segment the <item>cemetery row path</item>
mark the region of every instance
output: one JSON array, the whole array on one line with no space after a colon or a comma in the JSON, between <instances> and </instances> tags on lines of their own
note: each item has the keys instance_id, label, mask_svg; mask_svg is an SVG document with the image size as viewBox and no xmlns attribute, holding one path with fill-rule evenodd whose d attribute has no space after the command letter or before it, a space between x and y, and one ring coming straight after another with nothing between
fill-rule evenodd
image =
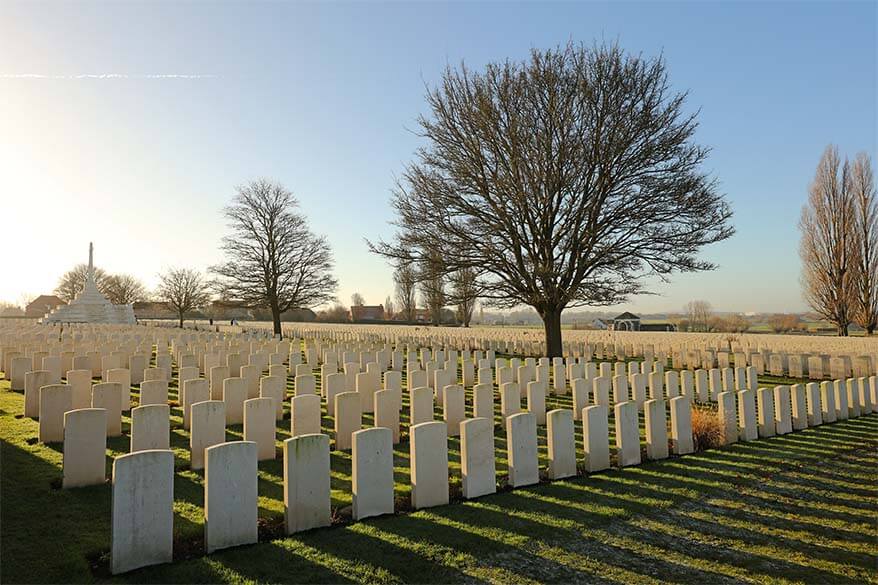
<instances>
[{"instance_id":1,"label":"cemetery row path","mask_svg":"<svg viewBox=\"0 0 878 585\"><path fill-rule=\"evenodd\" d=\"M645 583L658 580L682 583L769 582L775 583L878 582L878 414L659 462L516 490L419 512L350 523L283 538L276 523L262 521L259 544L203 556L196 546L182 538L174 553L181 561L111 578L105 569L110 527L110 486L60 490L61 446L35 443L37 422L21 417L23 397L0 381L0 495L0 582L289 582L294 583L401 582L556 582ZM175 534L190 535L201 529L191 521L201 510L187 501L175 505ZM201 489L186 472L177 472L174 488L178 494ZM260 497L260 517L268 504Z\"/></svg>"}]
</instances>

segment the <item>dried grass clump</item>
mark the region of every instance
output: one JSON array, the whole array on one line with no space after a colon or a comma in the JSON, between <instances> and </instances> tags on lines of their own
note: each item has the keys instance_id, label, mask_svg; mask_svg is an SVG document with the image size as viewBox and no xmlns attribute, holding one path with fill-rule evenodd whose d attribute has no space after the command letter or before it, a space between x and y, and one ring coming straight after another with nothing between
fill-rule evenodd
<instances>
[{"instance_id":1,"label":"dried grass clump","mask_svg":"<svg viewBox=\"0 0 878 585\"><path fill-rule=\"evenodd\" d=\"M702 451L708 449L720 447L724 444L723 429L722 424L716 412L709 408L697 406L693 406L691 412L691 420L695 451Z\"/></svg>"}]
</instances>

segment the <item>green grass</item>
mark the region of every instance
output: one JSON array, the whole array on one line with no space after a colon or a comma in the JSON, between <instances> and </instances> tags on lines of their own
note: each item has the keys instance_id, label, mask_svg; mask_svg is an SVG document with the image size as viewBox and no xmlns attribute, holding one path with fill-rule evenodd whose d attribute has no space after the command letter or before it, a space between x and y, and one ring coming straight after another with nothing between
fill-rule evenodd
<instances>
[{"instance_id":1,"label":"green grass","mask_svg":"<svg viewBox=\"0 0 878 585\"><path fill-rule=\"evenodd\" d=\"M632 583L662 580L699 583L750 580L770 582L875 582L878 490L878 415L827 425L789 435L533 487L418 512L351 523L346 509L350 504L350 453L332 451L332 501L336 518L335 527L284 538L282 534L282 459L259 464L260 544L203 556L203 473L188 470L188 434L182 430L181 410L172 404L172 447L175 453L175 563L115 577L127 582L203 582L234 581L340 582L583 581ZM106 581L110 523L109 485L60 491L61 446L36 444L37 422L20 417L24 397L0 381L0 439L2 443L0 578L3 583ZM398 509L407 510L409 489L407 436L394 453ZM459 482L459 446L457 438L448 440L453 495ZM498 475L505 475L505 441L498 415L496 441ZM113 456L128 452L128 437L108 440L108 476ZM289 436L289 404L278 426L278 444ZM548 408L570 407L570 397L548 397ZM540 429L540 456L545 467L545 428ZM228 440L241 439L240 425L227 430ZM405 429L408 410L405 404L401 418ZM782 382L764 379L762 386Z\"/></svg>"}]
</instances>

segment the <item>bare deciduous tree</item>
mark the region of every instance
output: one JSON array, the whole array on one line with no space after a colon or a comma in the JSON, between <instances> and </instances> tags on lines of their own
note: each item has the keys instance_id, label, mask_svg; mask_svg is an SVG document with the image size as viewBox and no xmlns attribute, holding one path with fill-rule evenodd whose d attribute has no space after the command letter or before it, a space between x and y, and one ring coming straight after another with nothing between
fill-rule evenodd
<instances>
[{"instance_id":1,"label":"bare deciduous tree","mask_svg":"<svg viewBox=\"0 0 878 585\"><path fill-rule=\"evenodd\" d=\"M364 306L365 302L364 298L360 292L354 292L351 297L351 306L356 307Z\"/></svg>"},{"instance_id":2,"label":"bare deciduous tree","mask_svg":"<svg viewBox=\"0 0 878 585\"><path fill-rule=\"evenodd\" d=\"M180 328L182 328L185 314L206 304L209 299L209 286L200 273L194 269L180 268L172 268L159 275L160 281L156 294L158 298L167 303L178 315Z\"/></svg>"},{"instance_id":3,"label":"bare deciduous tree","mask_svg":"<svg viewBox=\"0 0 878 585\"><path fill-rule=\"evenodd\" d=\"M543 319L548 357L561 355L561 313L566 307L616 304L644 290L643 278L652 275L666 279L672 272L709 270L715 266L696 257L703 245L723 240L733 233L730 208L702 167L709 150L693 142L697 117L684 111L685 94L670 90L664 60L627 55L617 46L582 47L571 44L549 51L534 50L528 62L489 64L484 72L448 68L439 87L428 91L427 100L432 115L419 118L420 133L427 142L404 172L393 197L398 231L395 241L371 244L373 251L398 261L423 262L433 250L439 250L448 271L471 266L482 275L481 297L495 306L511 307L523 304L533 306Z\"/></svg>"},{"instance_id":4,"label":"bare deciduous tree","mask_svg":"<svg viewBox=\"0 0 878 585\"><path fill-rule=\"evenodd\" d=\"M860 153L851 166L850 177L850 188L855 210L854 219L854 228L856 239L854 268L855 276L855 302L853 321L864 329L867 335L872 335L878 325L878 202L871 163L867 154Z\"/></svg>"},{"instance_id":5,"label":"bare deciduous tree","mask_svg":"<svg viewBox=\"0 0 878 585\"><path fill-rule=\"evenodd\" d=\"M432 251L421 263L419 281L423 303L430 313L431 321L435 327L442 324L442 310L447 303L445 289L445 266L441 254L437 251Z\"/></svg>"},{"instance_id":6,"label":"bare deciduous tree","mask_svg":"<svg viewBox=\"0 0 878 585\"><path fill-rule=\"evenodd\" d=\"M233 203L224 210L232 233L223 238L221 246L227 257L227 262L212 268L224 284L229 295L253 308L269 308L272 314L274 333L281 336L281 314L293 308L307 308L326 303L334 299L337 282L332 274L333 260L329 245L325 237L314 235L308 228L306 219L297 209L298 203L292 193L279 184L260 179L238 188Z\"/></svg>"},{"instance_id":7,"label":"bare deciduous tree","mask_svg":"<svg viewBox=\"0 0 878 585\"><path fill-rule=\"evenodd\" d=\"M88 264L79 264L62 275L54 292L60 298L69 304L83 288L87 277L88 269ZM95 267L94 272L95 282L99 291L107 297L108 292L107 287L109 275L100 268Z\"/></svg>"},{"instance_id":8,"label":"bare deciduous tree","mask_svg":"<svg viewBox=\"0 0 878 585\"><path fill-rule=\"evenodd\" d=\"M708 326L712 313L712 307L707 301L699 300L695 300L688 302L684 309L689 326L689 331L699 331L701 332L708 331Z\"/></svg>"},{"instance_id":9,"label":"bare deciduous tree","mask_svg":"<svg viewBox=\"0 0 878 585\"><path fill-rule=\"evenodd\" d=\"M125 274L114 274L107 277L104 283L104 293L113 304L132 304L136 302L146 300L148 296L146 289L140 281L131 275Z\"/></svg>"},{"instance_id":10,"label":"bare deciduous tree","mask_svg":"<svg viewBox=\"0 0 878 585\"><path fill-rule=\"evenodd\" d=\"M457 305L457 318L464 327L469 327L472 316L478 296L478 288L475 270L470 267L464 267L450 274L451 294L450 299L452 303Z\"/></svg>"},{"instance_id":11,"label":"bare deciduous tree","mask_svg":"<svg viewBox=\"0 0 878 585\"><path fill-rule=\"evenodd\" d=\"M416 297L417 273L411 264L405 263L396 268L393 275L397 303L405 321L410 324L414 321L416 309Z\"/></svg>"},{"instance_id":12,"label":"bare deciduous tree","mask_svg":"<svg viewBox=\"0 0 878 585\"><path fill-rule=\"evenodd\" d=\"M855 227L856 210L850 187L850 168L846 161L842 166L836 146L829 146L825 151L818 166L815 178L810 187L807 205L803 207L800 222L801 239L800 246L800 256L803 264L802 281L804 298L815 312L835 325L838 335L847 337L849 325L855 312L856 294L856 253L857 234Z\"/></svg>"}]
</instances>

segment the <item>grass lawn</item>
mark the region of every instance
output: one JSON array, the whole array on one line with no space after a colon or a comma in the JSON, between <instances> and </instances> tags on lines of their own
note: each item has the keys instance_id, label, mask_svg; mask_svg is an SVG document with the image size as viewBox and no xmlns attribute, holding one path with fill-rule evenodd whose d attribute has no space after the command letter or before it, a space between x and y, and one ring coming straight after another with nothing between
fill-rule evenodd
<instances>
[{"instance_id":1,"label":"grass lawn","mask_svg":"<svg viewBox=\"0 0 878 585\"><path fill-rule=\"evenodd\" d=\"M651 582L657 579L679 582L709 583L751 580L774 582L876 582L878 528L878 415L823 426L785 436L513 491L505 490L505 437L497 416L496 450L501 493L473 501L357 523L349 522L351 454L332 451L332 504L336 514L334 527L283 538L282 459L259 464L260 544L203 556L203 473L189 470L188 433L183 431L180 406L172 403L172 447L176 456L175 497L175 564L150 568L113 578L107 572L110 517L110 485L60 491L61 446L36 443L37 422L21 417L23 397L0 381L0 439L2 443L0 517L0 579L3 583L104 581L153 582L283 581L290 582L385 582L538 581ZM397 509L408 510L408 442L405 434L395 453ZM449 451L453 500L460 480L458 439L449 439ZM108 440L108 475L113 456L129 451L127 416L121 437ZM289 438L289 403L283 420L278 423L278 442ZM570 396L547 398L548 408L570 408ZM228 428L227 439L241 439L240 425ZM760 377L761 386L789 382ZM545 459L545 427L540 438L541 459ZM408 404L400 417L406 429ZM324 427L331 428L332 420L324 417Z\"/></svg>"}]
</instances>

